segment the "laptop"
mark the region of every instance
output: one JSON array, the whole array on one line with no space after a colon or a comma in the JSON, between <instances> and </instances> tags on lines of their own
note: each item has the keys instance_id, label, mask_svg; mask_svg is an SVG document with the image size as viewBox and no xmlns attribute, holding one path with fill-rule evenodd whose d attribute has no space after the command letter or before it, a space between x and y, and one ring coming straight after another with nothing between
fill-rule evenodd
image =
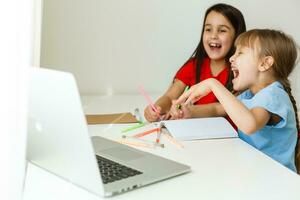
<instances>
[{"instance_id":1,"label":"laptop","mask_svg":"<svg viewBox=\"0 0 300 200\"><path fill-rule=\"evenodd\" d=\"M189 166L133 148L123 144L101 137L90 137L87 126L75 80L72 74L66 72L37 68L32 68L30 71L28 119L28 132L27 155L28 161L60 177L97 195L106 197L115 195L188 172L191 170Z\"/></svg>"}]
</instances>

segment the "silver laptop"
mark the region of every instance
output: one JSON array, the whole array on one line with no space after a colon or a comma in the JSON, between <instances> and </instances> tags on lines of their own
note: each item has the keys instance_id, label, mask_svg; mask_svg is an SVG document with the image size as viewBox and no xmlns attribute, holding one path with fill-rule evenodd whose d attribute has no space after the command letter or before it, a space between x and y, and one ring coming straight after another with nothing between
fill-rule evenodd
<instances>
[{"instance_id":1,"label":"silver laptop","mask_svg":"<svg viewBox=\"0 0 300 200\"><path fill-rule=\"evenodd\" d=\"M91 192L101 196L110 196L122 193L149 184L182 174L191 171L189 166L138 150L122 144L100 137L90 137L88 131L86 122L76 84L74 77L69 73L37 68L30 69L28 121L28 132L27 159L34 164L79 186L86 189Z\"/></svg>"}]
</instances>

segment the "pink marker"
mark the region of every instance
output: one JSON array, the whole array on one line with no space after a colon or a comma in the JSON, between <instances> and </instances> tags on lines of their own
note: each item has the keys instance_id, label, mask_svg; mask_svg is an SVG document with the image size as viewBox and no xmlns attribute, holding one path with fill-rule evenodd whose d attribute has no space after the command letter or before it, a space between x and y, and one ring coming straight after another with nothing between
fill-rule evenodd
<instances>
[{"instance_id":1,"label":"pink marker","mask_svg":"<svg viewBox=\"0 0 300 200\"><path fill-rule=\"evenodd\" d=\"M139 90L142 95L143 95L150 105L153 110L157 113L160 114L159 112L152 101L150 97L145 91L142 86L139 86Z\"/></svg>"}]
</instances>

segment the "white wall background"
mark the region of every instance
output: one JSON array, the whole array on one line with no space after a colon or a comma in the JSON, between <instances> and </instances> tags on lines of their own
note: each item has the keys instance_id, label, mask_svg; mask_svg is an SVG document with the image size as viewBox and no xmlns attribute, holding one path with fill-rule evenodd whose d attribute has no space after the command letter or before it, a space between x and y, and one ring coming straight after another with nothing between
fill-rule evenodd
<instances>
[{"instance_id":1,"label":"white wall background","mask_svg":"<svg viewBox=\"0 0 300 200\"><path fill-rule=\"evenodd\" d=\"M76 77L82 94L92 94L137 93L137 86L141 83L150 93L162 93L170 84L175 72L190 56L199 42L204 13L207 8L220 1L209 0L205 1L197 0L103 0L44 0L44 6L41 47L41 66L72 72ZM277 1L273 0L254 0L250 1L230 0L222 2L233 5L241 10L244 15L247 25L247 29L256 28L271 28L280 29L293 36L300 45L300 32L299 15L300 2L296 0ZM293 81L294 93L300 103L300 84L296 77L299 76L300 71L298 68L292 77Z\"/></svg>"},{"instance_id":2,"label":"white wall background","mask_svg":"<svg viewBox=\"0 0 300 200\"><path fill-rule=\"evenodd\" d=\"M28 1L11 0L7 1L1 1L0 6L0 25L1 23L0 51L1 56L0 63L0 112L0 134L0 200L21 200L22 196L26 165L26 154L27 106L27 71L32 62L32 34L33 30L32 25L34 4L34 0Z\"/></svg>"}]
</instances>

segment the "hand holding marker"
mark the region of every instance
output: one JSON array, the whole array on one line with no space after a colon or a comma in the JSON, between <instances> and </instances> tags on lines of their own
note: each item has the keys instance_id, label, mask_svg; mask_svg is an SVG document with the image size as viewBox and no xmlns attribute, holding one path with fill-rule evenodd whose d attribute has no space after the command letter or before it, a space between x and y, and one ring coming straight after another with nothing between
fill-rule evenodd
<instances>
[{"instance_id":1,"label":"hand holding marker","mask_svg":"<svg viewBox=\"0 0 300 200\"><path fill-rule=\"evenodd\" d=\"M128 136L124 135L121 137L124 139L129 139L134 141L130 142L122 140L119 142L126 144L144 147L151 147L158 146L163 148L164 146L165 145L160 143L160 139L162 131L162 128L164 125L161 121L158 128L156 128L136 134L132 136ZM155 111L159 116L160 114L159 112L152 101L150 97L145 91L142 86L139 86L139 90L142 95L143 95L150 105L154 112ZM145 136L155 132L157 133L156 141L154 142L141 139L141 137ZM140 122L138 125L125 129L121 132L126 132L140 127L146 124L144 123L146 122L141 122L143 120L139 120ZM173 138L167 134L165 134L167 138L168 139L177 146L183 148L183 145L179 143ZM185 89L186 92L188 89L188 85ZM135 109L135 113L138 112L138 109ZM138 141L142 142L144 143L138 143Z\"/></svg>"},{"instance_id":2,"label":"hand holding marker","mask_svg":"<svg viewBox=\"0 0 300 200\"><path fill-rule=\"evenodd\" d=\"M145 91L143 87L141 86L140 86L138 87L140 92L143 97L144 95L144 97L149 104L153 110L154 111L158 114L158 115L161 120L160 113L155 106L150 97Z\"/></svg>"},{"instance_id":3,"label":"hand holding marker","mask_svg":"<svg viewBox=\"0 0 300 200\"><path fill-rule=\"evenodd\" d=\"M150 105L154 112L155 111L158 115L161 122L161 120L160 113L155 106L150 97L145 91L142 86L139 86L139 90L142 95L143 95ZM156 129L157 133L156 143L159 144L160 140L161 131L161 127Z\"/></svg>"},{"instance_id":4,"label":"hand holding marker","mask_svg":"<svg viewBox=\"0 0 300 200\"><path fill-rule=\"evenodd\" d=\"M139 86L139 90L142 95L143 95L150 105L154 111L160 115L159 111L156 108L150 97L145 91L142 86ZM157 133L156 143L159 144L160 140L161 133L162 129L162 126L164 126L163 122L162 124L161 122L157 131L156 129ZM178 147L183 147L183 145L179 143L173 138L167 134L166 133L167 138L174 143L174 144L180 146ZM154 129L150 130L143 133L135 135L136 136L144 135L153 132ZM189 87L190 86L186 86L184 92L188 91ZM177 105L180 106L179 108L179 110L181 106L182 105Z\"/></svg>"},{"instance_id":5,"label":"hand holding marker","mask_svg":"<svg viewBox=\"0 0 300 200\"><path fill-rule=\"evenodd\" d=\"M184 92L188 91L189 87L190 86L186 86L183 93L186 93ZM177 105L176 106L177 109L181 109L181 105L179 104Z\"/></svg>"}]
</instances>

